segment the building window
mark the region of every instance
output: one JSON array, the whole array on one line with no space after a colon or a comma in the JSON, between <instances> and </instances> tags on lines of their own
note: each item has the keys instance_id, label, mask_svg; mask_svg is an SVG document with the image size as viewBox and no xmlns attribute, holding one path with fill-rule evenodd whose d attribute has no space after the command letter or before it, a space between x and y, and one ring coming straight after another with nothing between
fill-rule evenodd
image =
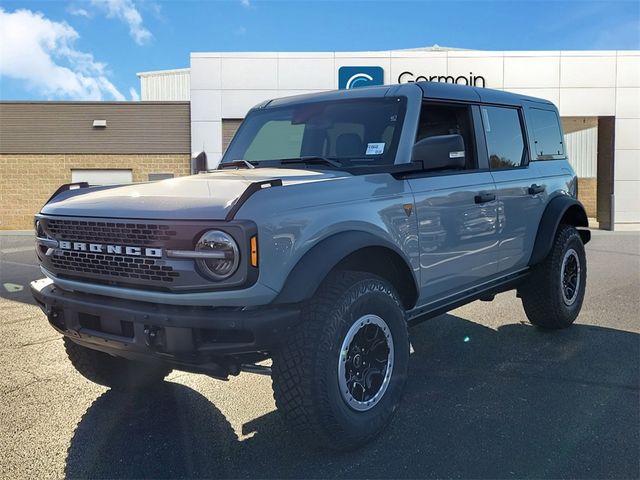
<instances>
[{"instance_id":1,"label":"building window","mask_svg":"<svg viewBox=\"0 0 640 480\"><path fill-rule=\"evenodd\" d=\"M92 185L107 185L132 183L132 170L128 169L72 169L72 182L86 182Z\"/></svg>"}]
</instances>

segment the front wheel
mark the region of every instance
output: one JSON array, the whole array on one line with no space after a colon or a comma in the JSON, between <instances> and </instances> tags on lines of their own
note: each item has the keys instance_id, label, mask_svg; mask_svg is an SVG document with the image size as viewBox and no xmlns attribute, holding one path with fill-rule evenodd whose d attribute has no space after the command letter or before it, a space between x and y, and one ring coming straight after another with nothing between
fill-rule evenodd
<instances>
[{"instance_id":1,"label":"front wheel","mask_svg":"<svg viewBox=\"0 0 640 480\"><path fill-rule=\"evenodd\" d=\"M525 313L531 323L542 328L551 329L560 329L569 327L576 319L580 311L585 294L587 270L585 250L580 235L574 227L569 225L560 225L552 249L546 258L540 264L533 266L531 274L524 285L520 288L520 292Z\"/></svg>"},{"instance_id":2,"label":"front wheel","mask_svg":"<svg viewBox=\"0 0 640 480\"><path fill-rule=\"evenodd\" d=\"M294 430L305 433L318 444L338 450L352 449L364 444L380 433L391 418L400 401L407 375L409 352L409 342L404 312L397 294L390 284L377 276L356 272L338 272L329 276L303 313L302 322L273 358L273 388L277 407Z\"/></svg>"}]
</instances>

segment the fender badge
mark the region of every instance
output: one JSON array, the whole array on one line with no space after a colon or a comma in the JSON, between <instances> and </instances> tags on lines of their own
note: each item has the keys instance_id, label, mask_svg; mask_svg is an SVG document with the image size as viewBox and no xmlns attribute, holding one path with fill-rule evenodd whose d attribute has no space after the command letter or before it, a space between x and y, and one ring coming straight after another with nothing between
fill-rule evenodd
<instances>
[{"instance_id":1,"label":"fender badge","mask_svg":"<svg viewBox=\"0 0 640 480\"><path fill-rule=\"evenodd\" d=\"M408 203L403 205L403 208L408 218L411 215L413 206L411 203Z\"/></svg>"}]
</instances>

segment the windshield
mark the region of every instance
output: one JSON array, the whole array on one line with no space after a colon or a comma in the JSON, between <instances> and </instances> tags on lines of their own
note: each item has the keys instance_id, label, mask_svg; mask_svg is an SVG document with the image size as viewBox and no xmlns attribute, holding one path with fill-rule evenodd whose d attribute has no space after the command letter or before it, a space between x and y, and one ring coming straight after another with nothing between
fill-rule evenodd
<instances>
[{"instance_id":1,"label":"windshield","mask_svg":"<svg viewBox=\"0 0 640 480\"><path fill-rule=\"evenodd\" d=\"M254 110L247 116L224 156L224 163L246 160L255 163L288 159L301 159L318 158L334 160L342 166L357 165L392 165L394 161L406 108L406 97L390 97L318 102Z\"/></svg>"}]
</instances>

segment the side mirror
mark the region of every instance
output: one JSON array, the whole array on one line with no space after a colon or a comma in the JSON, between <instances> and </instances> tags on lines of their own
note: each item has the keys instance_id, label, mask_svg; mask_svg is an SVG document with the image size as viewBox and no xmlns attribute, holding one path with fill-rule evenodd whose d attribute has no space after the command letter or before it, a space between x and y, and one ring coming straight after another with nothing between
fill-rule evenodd
<instances>
[{"instance_id":1,"label":"side mirror","mask_svg":"<svg viewBox=\"0 0 640 480\"><path fill-rule=\"evenodd\" d=\"M199 153L192 156L192 167L191 165L192 174L197 174L201 172L207 172L207 156L205 150Z\"/></svg>"},{"instance_id":2,"label":"side mirror","mask_svg":"<svg viewBox=\"0 0 640 480\"><path fill-rule=\"evenodd\" d=\"M427 137L419 141L413 146L412 155L412 162L421 163L424 170L464 169L465 165L465 150L464 141L461 135L457 134Z\"/></svg>"}]
</instances>

